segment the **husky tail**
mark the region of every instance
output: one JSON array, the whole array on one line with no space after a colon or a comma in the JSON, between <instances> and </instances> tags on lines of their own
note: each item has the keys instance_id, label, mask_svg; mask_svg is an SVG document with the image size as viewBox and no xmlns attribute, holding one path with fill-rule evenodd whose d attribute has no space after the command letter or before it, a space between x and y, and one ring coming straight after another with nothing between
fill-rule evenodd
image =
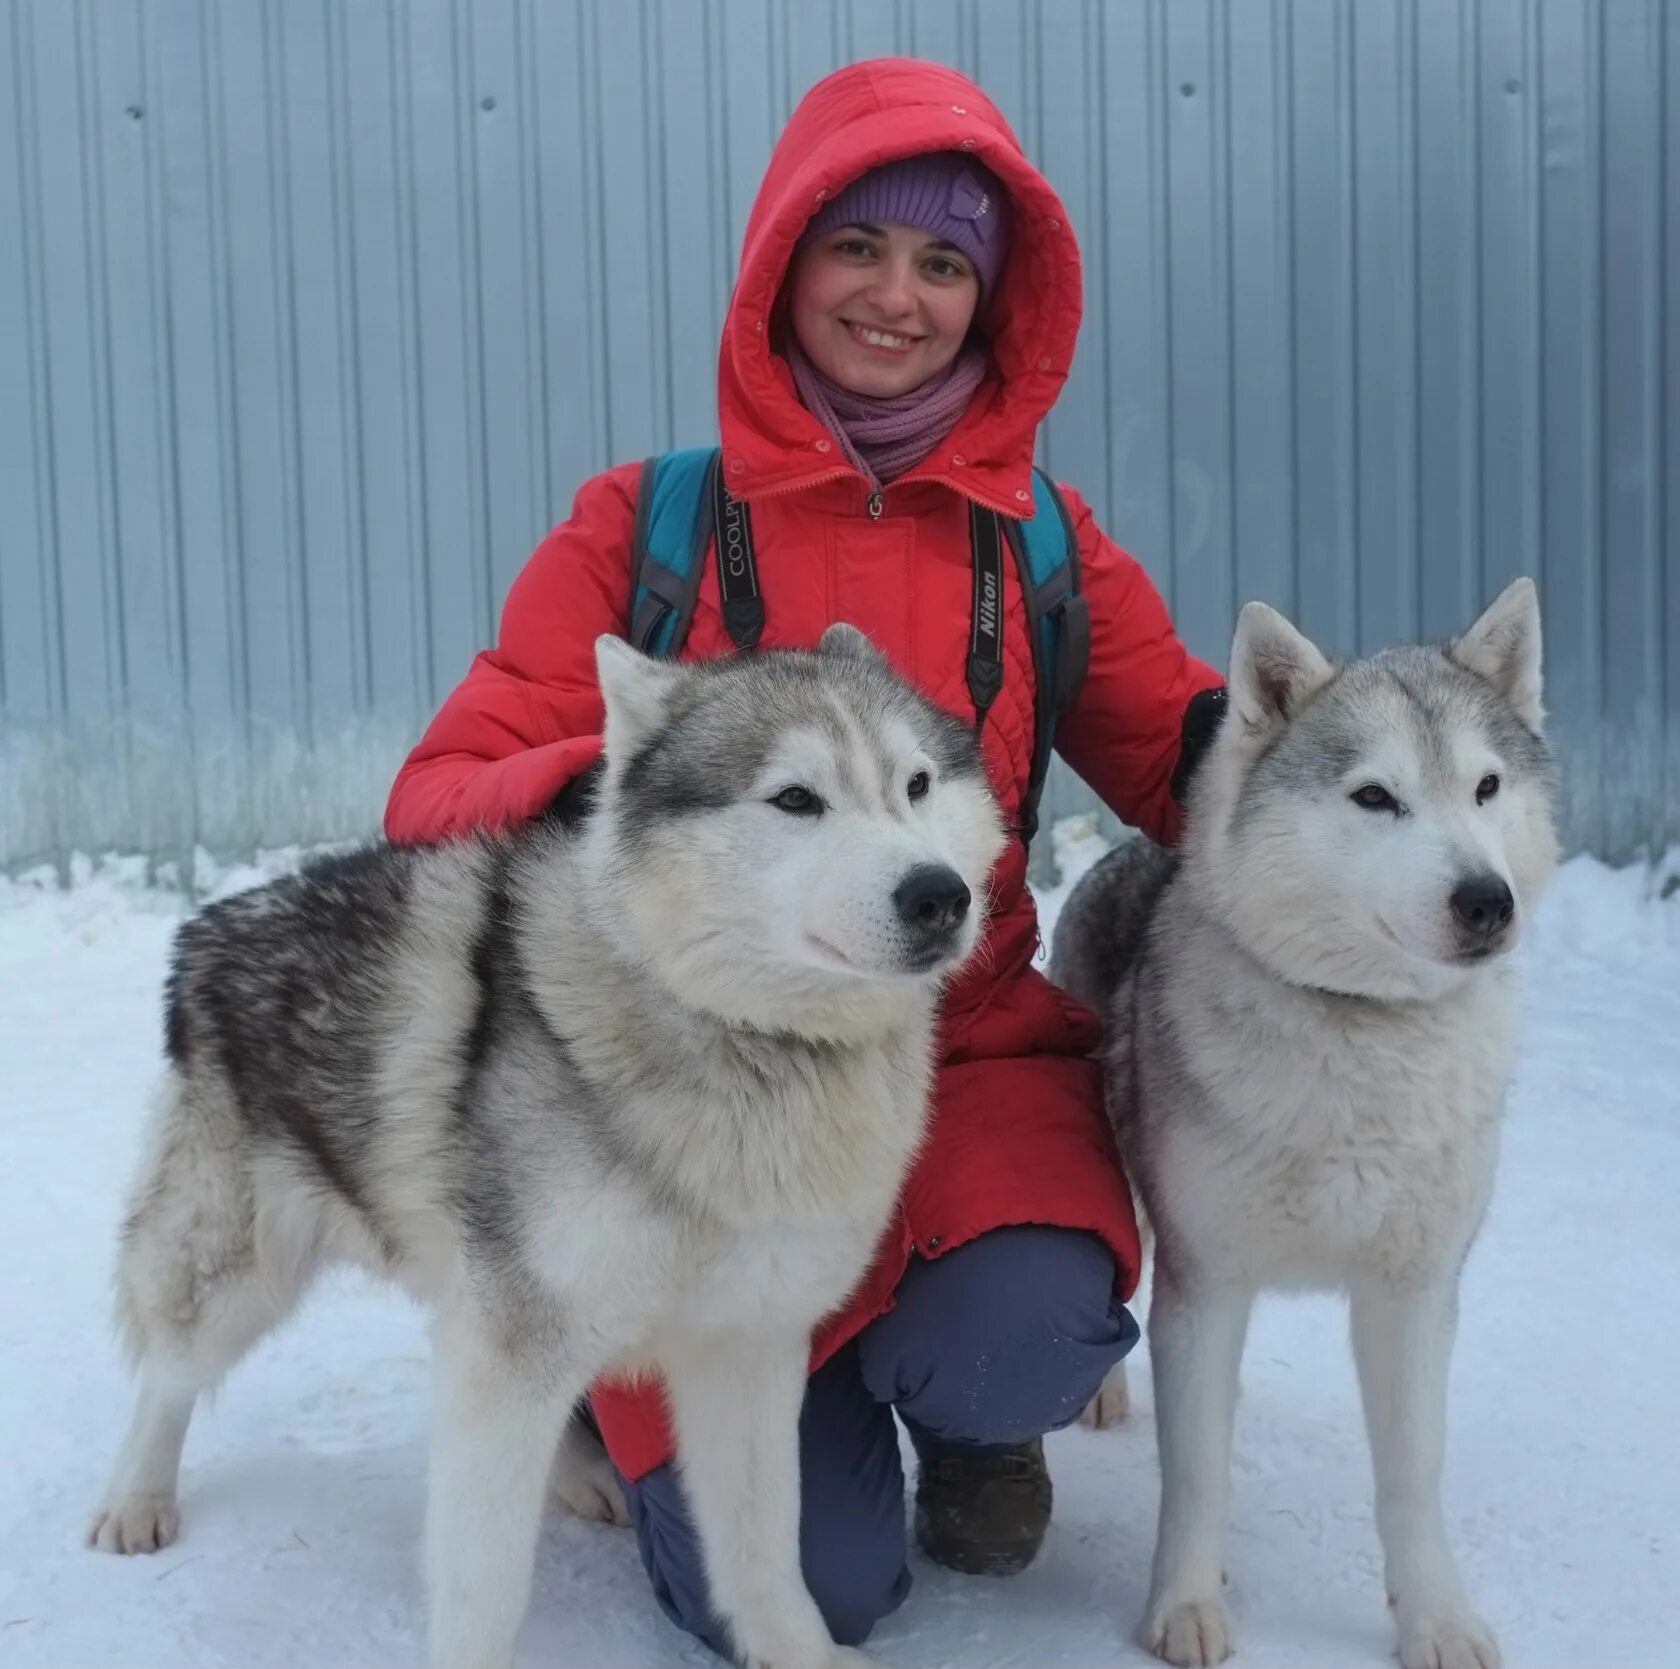
<instances>
[{"instance_id":1,"label":"husky tail","mask_svg":"<svg viewBox=\"0 0 1680 1669\"><path fill-rule=\"evenodd\" d=\"M1115 993L1141 953L1158 898L1177 867L1174 854L1140 837L1129 840L1099 860L1076 884L1060 914L1053 938L1049 974L1053 981L1106 1019Z\"/></svg>"},{"instance_id":2,"label":"husky tail","mask_svg":"<svg viewBox=\"0 0 1680 1669\"><path fill-rule=\"evenodd\" d=\"M1053 938L1049 974L1052 980L1102 1016L1106 1029L1105 1054L1110 1070L1106 1089L1109 1115L1120 1133L1130 1109L1115 1098L1115 1086L1126 1074L1120 1069L1131 1053L1130 1004L1117 1016L1115 999L1140 959L1157 901L1177 868L1174 854L1139 836L1124 843L1098 861L1076 884L1060 914ZM1124 1423L1131 1409L1126 1363L1115 1363L1081 1416L1081 1425L1103 1431ZM1140 1232L1147 1247L1148 1226L1140 1203L1133 1195Z\"/></svg>"}]
</instances>

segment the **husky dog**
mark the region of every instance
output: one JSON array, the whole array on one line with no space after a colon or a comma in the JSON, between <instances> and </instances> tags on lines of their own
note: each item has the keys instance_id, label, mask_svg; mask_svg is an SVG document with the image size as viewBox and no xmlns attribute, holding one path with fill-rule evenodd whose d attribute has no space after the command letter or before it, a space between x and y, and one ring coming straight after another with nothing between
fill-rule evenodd
<instances>
[{"instance_id":1,"label":"husky dog","mask_svg":"<svg viewBox=\"0 0 1680 1669\"><path fill-rule=\"evenodd\" d=\"M1055 933L1053 975L1107 1017L1106 1071L1110 1112L1157 1245L1150 1333L1162 1478L1161 1520L1142 1643L1176 1665L1217 1665L1234 1646L1220 1585L1234 1409L1248 1313L1260 1288L1345 1287L1374 1463L1377 1514L1405 1669L1496 1669L1498 1648L1468 1600L1447 1542L1439 1499L1447 1378L1461 1266L1488 1204L1518 1016L1509 952L1556 860L1549 757L1541 738L1540 622L1534 585L1519 579L1452 645L1396 649L1337 668L1271 608L1251 603L1240 616L1231 654L1230 713L1193 781L1183 844L1176 858L1139 842L1107 856L1074 889ZM1124 1404L1118 1378L1093 1407L1099 1425Z\"/></svg>"},{"instance_id":2,"label":"husky dog","mask_svg":"<svg viewBox=\"0 0 1680 1669\"><path fill-rule=\"evenodd\" d=\"M586 807L515 834L424 850L374 847L212 906L180 932L167 1002L168 1081L120 1240L118 1322L140 1370L138 1405L89 1539L109 1551L151 1551L175 1535L178 1462L194 1399L288 1311L319 1267L344 1258L388 1274L435 1309L435 1411L425 1539L432 1664L506 1669L529 1595L545 1477L574 1407L597 1374L662 1371L714 1599L744 1661L770 1669L828 1669L871 1661L834 1644L800 1575L797 1428L813 1327L864 1273L924 1126L939 987L978 942L983 883L1005 840L971 730L903 685L861 633L836 625L813 653L776 652L687 667L650 661L611 637L596 646L605 713L605 767ZM613 1486L574 1425L560 1450L561 1489L588 1510Z\"/></svg>"}]
</instances>

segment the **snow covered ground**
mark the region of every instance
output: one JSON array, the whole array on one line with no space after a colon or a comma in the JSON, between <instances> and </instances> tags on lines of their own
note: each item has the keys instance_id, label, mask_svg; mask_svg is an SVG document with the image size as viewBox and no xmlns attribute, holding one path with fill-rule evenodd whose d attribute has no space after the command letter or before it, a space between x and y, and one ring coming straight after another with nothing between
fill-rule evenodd
<instances>
[{"instance_id":1,"label":"snow covered ground","mask_svg":"<svg viewBox=\"0 0 1680 1669\"><path fill-rule=\"evenodd\" d=\"M122 1560L85 1551L80 1535L127 1411L127 1389L109 1336L106 1289L116 1211L159 1052L160 984L178 897L140 886L134 868L107 864L67 891L0 881L0 1542L0 1664L10 1669L375 1669L418 1662L416 1547L422 1492L425 1350L420 1316L400 1298L349 1278L318 1293L293 1325L259 1349L196 1422L186 1451L182 1541L157 1557ZM1564 869L1528 948L1529 1028L1494 1213L1470 1263L1453 1393L1448 1491L1450 1519L1474 1593L1503 1638L1510 1669L1665 1669L1680 1657L1680 903L1675 859L1661 869L1613 872L1579 859ZM1391 1662L1356 1388L1336 1304L1280 1299L1261 1308L1247 1354L1229 1561L1243 1663L1254 1669L1376 1669ZM1146 1372L1134 1424L1109 1435L1070 1432L1050 1440L1058 1503L1048 1547L1034 1569L1010 1582L961 1579L917 1561L915 1591L873 1645L897 1669L1076 1669L1149 1662L1128 1639L1143 1599L1157 1494ZM712 1663L656 1613L627 1533L555 1518L546 1528L520 1665L539 1669L647 1669ZM1092 841L1063 839L1075 867L1095 854Z\"/></svg>"}]
</instances>

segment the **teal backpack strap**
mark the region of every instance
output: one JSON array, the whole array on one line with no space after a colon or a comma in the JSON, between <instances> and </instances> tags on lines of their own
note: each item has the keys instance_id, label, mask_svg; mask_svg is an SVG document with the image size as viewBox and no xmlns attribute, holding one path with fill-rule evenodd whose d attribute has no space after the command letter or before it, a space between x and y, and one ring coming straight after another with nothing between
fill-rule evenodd
<instances>
[{"instance_id":1,"label":"teal backpack strap","mask_svg":"<svg viewBox=\"0 0 1680 1669\"><path fill-rule=\"evenodd\" d=\"M725 628L738 649L755 650L764 628L765 608L758 588L756 555L748 506L732 497L724 484L718 448L693 448L651 457L644 462L639 487L633 546L629 642L644 653L672 659L680 652L692 621L706 552L715 534L721 611Z\"/></svg>"},{"instance_id":2,"label":"teal backpack strap","mask_svg":"<svg viewBox=\"0 0 1680 1669\"><path fill-rule=\"evenodd\" d=\"M1080 592L1078 545L1071 518L1057 486L1044 471L1034 468L1032 515L1021 520L1003 518L1005 535L1015 556L1027 608L1037 688L1034 758L1021 816L1022 839L1030 841L1037 828L1039 803L1052 756L1057 718L1076 700L1089 663L1090 625L1088 604Z\"/></svg>"},{"instance_id":3,"label":"teal backpack strap","mask_svg":"<svg viewBox=\"0 0 1680 1669\"><path fill-rule=\"evenodd\" d=\"M693 615L703 564L713 534L715 493L720 476L718 448L702 447L669 452L646 459L641 473L632 556L632 582L628 642L646 654L672 658L680 651Z\"/></svg>"}]
</instances>

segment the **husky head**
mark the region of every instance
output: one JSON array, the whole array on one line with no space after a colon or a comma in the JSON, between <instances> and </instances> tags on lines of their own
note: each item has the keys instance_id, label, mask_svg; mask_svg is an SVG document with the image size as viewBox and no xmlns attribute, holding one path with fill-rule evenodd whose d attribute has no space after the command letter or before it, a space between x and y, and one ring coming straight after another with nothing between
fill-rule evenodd
<instances>
[{"instance_id":1,"label":"husky head","mask_svg":"<svg viewBox=\"0 0 1680 1669\"><path fill-rule=\"evenodd\" d=\"M1231 654L1230 716L1195 783L1186 843L1187 867L1217 896L1219 913L1248 950L1285 980L1384 1000L1441 996L1512 946L1556 858L1549 755L1542 740L1540 615L1533 582L1520 578L1460 637L1443 648L1405 647L1337 668L1274 610L1251 602L1240 616Z\"/></svg>"},{"instance_id":2,"label":"husky head","mask_svg":"<svg viewBox=\"0 0 1680 1669\"><path fill-rule=\"evenodd\" d=\"M937 709L898 678L861 632L837 624L812 652L771 652L682 666L651 660L612 636L597 641L597 665L605 706L605 774L590 836L628 944L691 1006L770 1029L836 1036L900 1010L915 986L930 988L971 954L983 928L985 882L1005 840L972 728Z\"/></svg>"}]
</instances>

